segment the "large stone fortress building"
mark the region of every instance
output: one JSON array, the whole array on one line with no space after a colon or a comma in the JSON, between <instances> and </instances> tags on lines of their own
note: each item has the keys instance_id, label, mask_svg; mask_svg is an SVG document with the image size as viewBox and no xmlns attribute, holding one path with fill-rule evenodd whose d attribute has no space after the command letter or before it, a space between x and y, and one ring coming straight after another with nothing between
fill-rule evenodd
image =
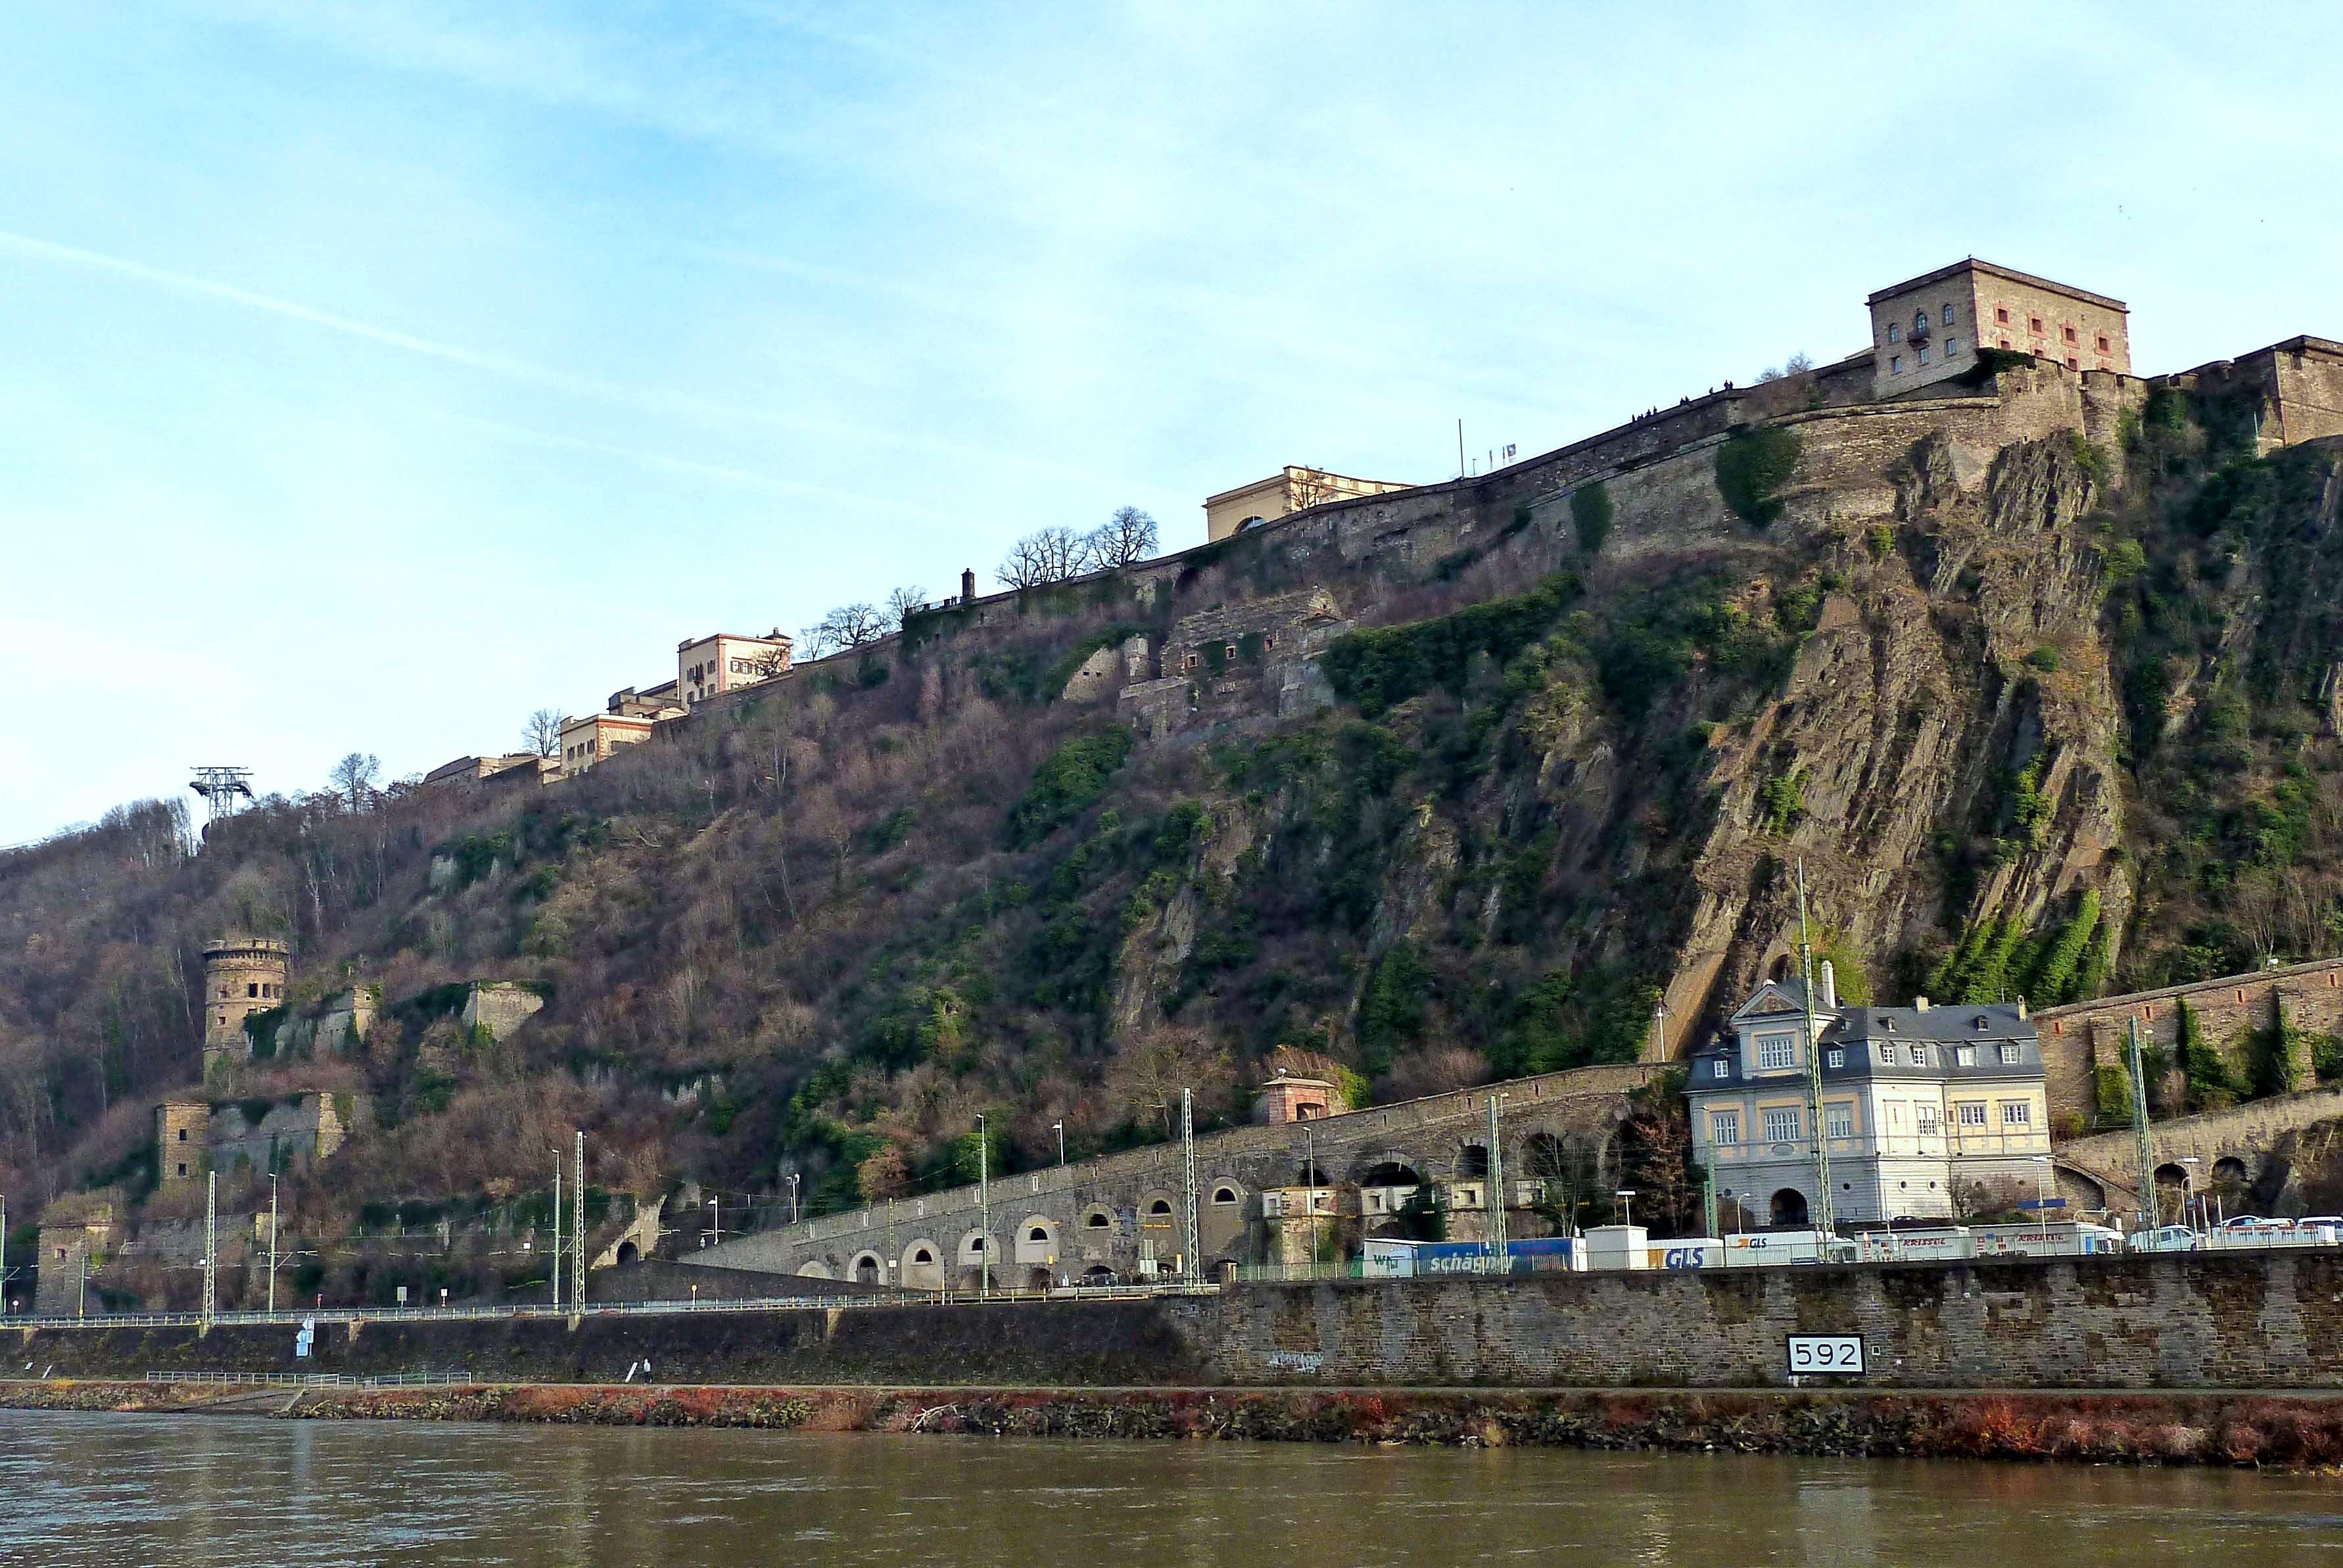
<instances>
[{"instance_id":1,"label":"large stone fortress building","mask_svg":"<svg viewBox=\"0 0 2343 1568\"><path fill-rule=\"evenodd\" d=\"M1875 292L1868 297L1875 357L1874 394L1885 398L1975 372L1979 347L2026 353L2075 370L2130 374L2127 306L2121 301L1972 258Z\"/></svg>"},{"instance_id":2,"label":"large stone fortress building","mask_svg":"<svg viewBox=\"0 0 2343 1568\"><path fill-rule=\"evenodd\" d=\"M207 1077L217 1064L248 1060L252 1049L244 1027L247 1015L283 1005L290 956L288 944L277 938L230 934L215 940L204 949L206 1015L203 1049L205 1070Z\"/></svg>"}]
</instances>

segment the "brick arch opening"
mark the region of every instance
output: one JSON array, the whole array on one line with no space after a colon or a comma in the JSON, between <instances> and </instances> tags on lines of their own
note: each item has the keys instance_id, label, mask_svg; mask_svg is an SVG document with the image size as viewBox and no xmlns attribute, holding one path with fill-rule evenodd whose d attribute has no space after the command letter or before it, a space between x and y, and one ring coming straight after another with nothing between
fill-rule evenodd
<instances>
[{"instance_id":1,"label":"brick arch opening","mask_svg":"<svg viewBox=\"0 0 2343 1568\"><path fill-rule=\"evenodd\" d=\"M1805 1194L1795 1188L1785 1188L1775 1191L1769 1201L1769 1223L1779 1226L1795 1226L1807 1223L1809 1219L1808 1202Z\"/></svg>"}]
</instances>

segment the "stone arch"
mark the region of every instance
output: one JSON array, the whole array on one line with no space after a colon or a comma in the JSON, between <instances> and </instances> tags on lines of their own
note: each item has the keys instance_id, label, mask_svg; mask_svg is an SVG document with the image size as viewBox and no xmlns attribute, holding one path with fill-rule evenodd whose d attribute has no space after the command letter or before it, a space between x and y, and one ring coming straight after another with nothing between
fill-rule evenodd
<instances>
[{"instance_id":1,"label":"stone arch","mask_svg":"<svg viewBox=\"0 0 2343 1568\"><path fill-rule=\"evenodd\" d=\"M1084 1238L1093 1241L1102 1241L1111 1237L1113 1231L1113 1212L1106 1206L1094 1204L1085 1210L1081 1226Z\"/></svg>"},{"instance_id":2,"label":"stone arch","mask_svg":"<svg viewBox=\"0 0 2343 1568\"><path fill-rule=\"evenodd\" d=\"M1001 1261L997 1242L981 1230L973 1228L963 1233L955 1251L955 1260L962 1268L980 1268L990 1257L997 1274Z\"/></svg>"},{"instance_id":3,"label":"stone arch","mask_svg":"<svg viewBox=\"0 0 2343 1568\"><path fill-rule=\"evenodd\" d=\"M2251 1181L2251 1171L2246 1161L2236 1155L2226 1155L2215 1160L2211 1171L2213 1181L2217 1184L2243 1187Z\"/></svg>"},{"instance_id":4,"label":"stone arch","mask_svg":"<svg viewBox=\"0 0 2343 1568\"><path fill-rule=\"evenodd\" d=\"M1795 1188L1786 1187L1775 1191L1769 1201L1769 1223L1779 1226L1795 1226L1809 1223L1808 1200L1803 1192Z\"/></svg>"},{"instance_id":5,"label":"stone arch","mask_svg":"<svg viewBox=\"0 0 2343 1568\"><path fill-rule=\"evenodd\" d=\"M856 1254L850 1264L849 1277L858 1284L881 1284L885 1283L883 1261L877 1252L866 1250Z\"/></svg>"},{"instance_id":6,"label":"stone arch","mask_svg":"<svg viewBox=\"0 0 2343 1568\"><path fill-rule=\"evenodd\" d=\"M1082 1277L1083 1283L1093 1287L1113 1285L1117 1279L1116 1271L1110 1266L1101 1262L1093 1264L1087 1269Z\"/></svg>"},{"instance_id":7,"label":"stone arch","mask_svg":"<svg viewBox=\"0 0 2343 1568\"><path fill-rule=\"evenodd\" d=\"M616 1253L616 1262L620 1265L634 1263L639 1260L639 1248L633 1240L625 1240L618 1244Z\"/></svg>"},{"instance_id":8,"label":"stone arch","mask_svg":"<svg viewBox=\"0 0 2343 1568\"><path fill-rule=\"evenodd\" d=\"M833 1277L829 1265L820 1260L809 1260L800 1265L796 1271L799 1277L823 1280L829 1280Z\"/></svg>"},{"instance_id":9,"label":"stone arch","mask_svg":"<svg viewBox=\"0 0 2343 1568\"><path fill-rule=\"evenodd\" d=\"M1353 1181L1359 1186L1388 1188L1403 1187L1412 1189L1424 1184L1426 1179L1421 1168L1411 1158L1397 1151L1387 1151L1379 1157L1363 1156L1353 1168Z\"/></svg>"},{"instance_id":10,"label":"stone arch","mask_svg":"<svg viewBox=\"0 0 2343 1568\"><path fill-rule=\"evenodd\" d=\"M2159 1187L2184 1188L2188 1185L2188 1175L2186 1167L2177 1162L2168 1161L2157 1166L2153 1173L2154 1181Z\"/></svg>"},{"instance_id":11,"label":"stone arch","mask_svg":"<svg viewBox=\"0 0 2343 1568\"><path fill-rule=\"evenodd\" d=\"M1453 1162L1454 1177L1460 1181L1479 1180L1488 1176L1491 1168L1490 1151L1485 1142L1476 1141L1467 1142L1460 1146Z\"/></svg>"},{"instance_id":12,"label":"stone arch","mask_svg":"<svg viewBox=\"0 0 2343 1568\"><path fill-rule=\"evenodd\" d=\"M1232 1178L1216 1178L1207 1184L1205 1191L1207 1205L1212 1208L1225 1210L1232 1207L1242 1207L1245 1199L1245 1189Z\"/></svg>"},{"instance_id":13,"label":"stone arch","mask_svg":"<svg viewBox=\"0 0 2343 1568\"><path fill-rule=\"evenodd\" d=\"M932 1239L921 1238L914 1241L908 1246L901 1259L899 1276L905 1285L919 1289L936 1290L943 1286L945 1275L940 1247Z\"/></svg>"},{"instance_id":14,"label":"stone arch","mask_svg":"<svg viewBox=\"0 0 2343 1568\"><path fill-rule=\"evenodd\" d=\"M1014 1261L1021 1265L1042 1264L1044 1271L1060 1256L1059 1227L1056 1221L1044 1215L1031 1214L1018 1222L1014 1231Z\"/></svg>"},{"instance_id":15,"label":"stone arch","mask_svg":"<svg viewBox=\"0 0 2343 1568\"><path fill-rule=\"evenodd\" d=\"M1029 1290L1046 1291L1053 1287L1055 1282L1051 1268L1044 1266L1034 1266L1028 1271L1025 1284Z\"/></svg>"},{"instance_id":16,"label":"stone arch","mask_svg":"<svg viewBox=\"0 0 2343 1568\"><path fill-rule=\"evenodd\" d=\"M1168 1221L1177 1221L1181 1207L1175 1196L1166 1190L1158 1190L1142 1195L1138 1208L1141 1227L1159 1226Z\"/></svg>"}]
</instances>

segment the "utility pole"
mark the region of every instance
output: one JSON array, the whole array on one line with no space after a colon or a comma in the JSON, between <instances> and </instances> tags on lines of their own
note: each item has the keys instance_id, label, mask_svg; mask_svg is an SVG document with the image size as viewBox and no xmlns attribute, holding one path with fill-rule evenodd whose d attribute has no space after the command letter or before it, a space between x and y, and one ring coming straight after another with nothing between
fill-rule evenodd
<instances>
[{"instance_id":1,"label":"utility pole","mask_svg":"<svg viewBox=\"0 0 2343 1568\"><path fill-rule=\"evenodd\" d=\"M1201 1281L1201 1261L1199 1257L1198 1194L1192 1125L1192 1091L1183 1087L1182 1091L1182 1130L1184 1196L1182 1278L1191 1285Z\"/></svg>"},{"instance_id":2,"label":"utility pole","mask_svg":"<svg viewBox=\"0 0 2343 1568\"><path fill-rule=\"evenodd\" d=\"M1815 1005L1814 971L1802 856L1797 863L1796 877L1804 1014L1816 1200L1811 1218L1825 1249L1835 1233L1835 1216L1825 1132L1820 1021Z\"/></svg>"},{"instance_id":3,"label":"utility pole","mask_svg":"<svg viewBox=\"0 0 2343 1568\"><path fill-rule=\"evenodd\" d=\"M887 1206L887 1257L882 1261L880 1283L885 1286L891 1281L895 1282L897 1297L900 1294L900 1258L896 1224L896 1199L890 1196Z\"/></svg>"},{"instance_id":4,"label":"utility pole","mask_svg":"<svg viewBox=\"0 0 2343 1568\"><path fill-rule=\"evenodd\" d=\"M1054 1124L1058 1143L1059 1165L1062 1170L1067 1164L1064 1127L1064 1121L1061 1120Z\"/></svg>"},{"instance_id":5,"label":"utility pole","mask_svg":"<svg viewBox=\"0 0 2343 1568\"><path fill-rule=\"evenodd\" d=\"M978 1245L980 1271L980 1297L989 1298L991 1249L989 1201L989 1148L984 1113L978 1113L977 1123L980 1140L980 1233Z\"/></svg>"},{"instance_id":6,"label":"utility pole","mask_svg":"<svg viewBox=\"0 0 2343 1568\"><path fill-rule=\"evenodd\" d=\"M2135 1014L2129 1022L2128 1049L2132 1092L2132 1116L2135 1139L2141 1219L2147 1229L2161 1221L2160 1209L2157 1204L2154 1183L2152 1141L2150 1136L2138 1017Z\"/></svg>"},{"instance_id":7,"label":"utility pole","mask_svg":"<svg viewBox=\"0 0 2343 1568\"><path fill-rule=\"evenodd\" d=\"M272 1171L270 1176L271 1183L271 1199L269 1233L269 1266L267 1293L267 1311L273 1314L275 1307L277 1265L278 1196L278 1174Z\"/></svg>"},{"instance_id":8,"label":"utility pole","mask_svg":"<svg viewBox=\"0 0 2343 1568\"><path fill-rule=\"evenodd\" d=\"M573 1271L571 1280L570 1303L573 1313L581 1311L585 1301L585 1281L586 1264L584 1238L585 1136L581 1129L576 1133L574 1146L572 1239Z\"/></svg>"},{"instance_id":9,"label":"utility pole","mask_svg":"<svg viewBox=\"0 0 2343 1568\"><path fill-rule=\"evenodd\" d=\"M1302 1125L1305 1149L1304 1172L1305 1183L1305 1201L1311 1220L1310 1277L1315 1279L1319 1261L1320 1243L1317 1199L1318 1173L1314 1160L1314 1151L1312 1130L1305 1121Z\"/></svg>"},{"instance_id":10,"label":"utility pole","mask_svg":"<svg viewBox=\"0 0 2343 1568\"><path fill-rule=\"evenodd\" d=\"M216 1171L206 1171L206 1235L203 1283L203 1299L200 1315L203 1329L207 1332L212 1323L216 1307Z\"/></svg>"},{"instance_id":11,"label":"utility pole","mask_svg":"<svg viewBox=\"0 0 2343 1568\"><path fill-rule=\"evenodd\" d=\"M561 1271L563 1260L561 1235L562 1231L562 1174L560 1160L557 1154L553 1188L552 1214L552 1245L550 1276L551 1287L551 1305L558 1312L561 1304L562 1292Z\"/></svg>"},{"instance_id":12,"label":"utility pole","mask_svg":"<svg viewBox=\"0 0 2343 1568\"><path fill-rule=\"evenodd\" d=\"M1488 1098L1488 1163L1486 1205L1488 1219L1488 1245L1491 1255L1503 1259L1509 1256L1508 1216L1504 1201L1503 1166L1500 1139L1499 1103L1502 1097L1493 1092Z\"/></svg>"},{"instance_id":13,"label":"utility pole","mask_svg":"<svg viewBox=\"0 0 2343 1568\"><path fill-rule=\"evenodd\" d=\"M5 1261L7 1231L6 1226L6 1202L5 1194L0 1194L0 1314L5 1314L8 1307L6 1290L8 1276Z\"/></svg>"}]
</instances>

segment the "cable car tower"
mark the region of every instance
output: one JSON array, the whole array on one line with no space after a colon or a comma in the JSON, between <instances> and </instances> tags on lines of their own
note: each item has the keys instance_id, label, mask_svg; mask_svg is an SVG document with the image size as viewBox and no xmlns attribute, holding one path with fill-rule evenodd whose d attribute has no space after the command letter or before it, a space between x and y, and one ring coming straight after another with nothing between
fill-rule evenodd
<instances>
[{"instance_id":1,"label":"cable car tower","mask_svg":"<svg viewBox=\"0 0 2343 1568\"><path fill-rule=\"evenodd\" d=\"M235 813L242 802L250 802L255 797L249 783L251 769L238 767L197 765L191 769L195 776L189 786L190 789L206 799L208 807L207 825Z\"/></svg>"}]
</instances>

